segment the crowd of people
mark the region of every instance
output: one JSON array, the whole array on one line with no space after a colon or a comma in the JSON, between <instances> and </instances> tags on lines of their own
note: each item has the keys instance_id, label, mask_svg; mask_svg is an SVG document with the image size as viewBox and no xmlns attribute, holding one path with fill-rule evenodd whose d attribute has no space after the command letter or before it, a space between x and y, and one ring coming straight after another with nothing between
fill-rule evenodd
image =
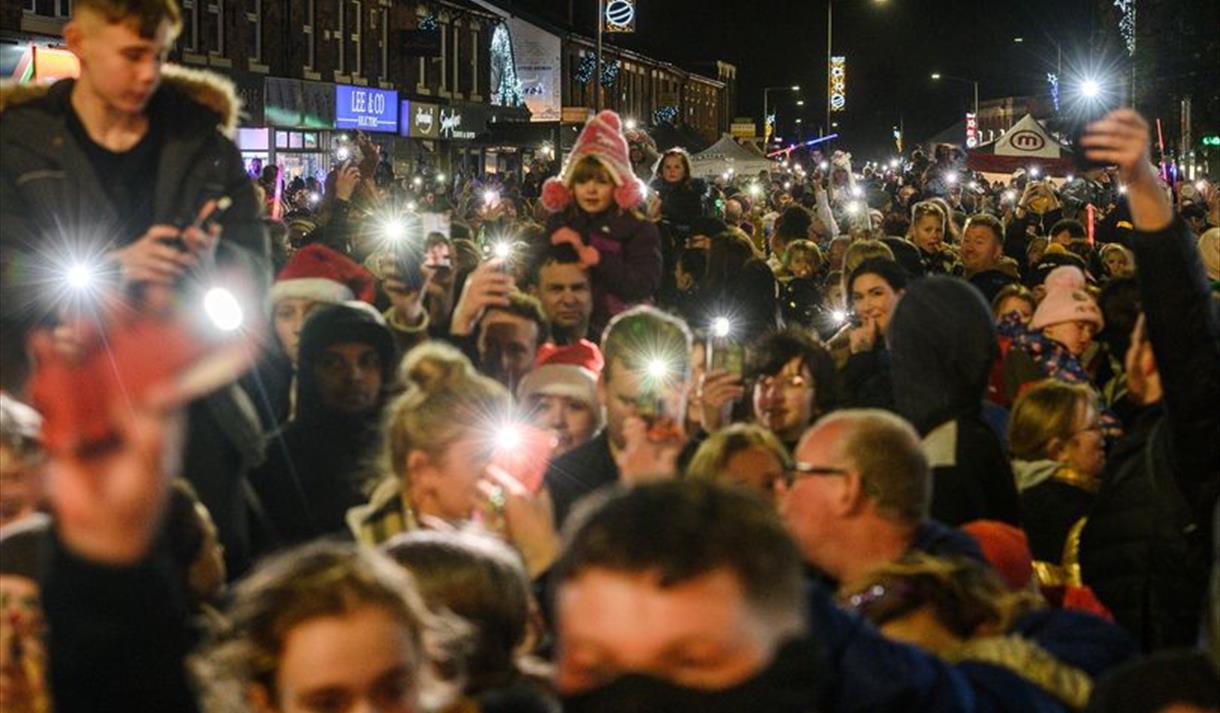
<instances>
[{"instance_id":1,"label":"crowd of people","mask_svg":"<svg viewBox=\"0 0 1220 713\"><path fill-rule=\"evenodd\" d=\"M77 0L64 37L82 62L80 79L6 92L0 105L0 230L5 300L0 435L0 707L5 711L421 711L523 713L555 711L1203 711L1220 709L1220 189L1205 182L1168 184L1151 161L1148 123L1122 108L1089 125L1076 150L1090 162L1066 180L1028 168L1000 182L971 171L953 146L860 165L846 152L795 151L761 174L696 177L684 149L656 151L609 110L592 117L558 166L535 165L522 180L423 172L396 178L375 143L357 134L324 181L283 180L274 166L251 179L224 133L238 108L222 83L160 63L181 24L176 3L160 0Z\"/></svg>"}]
</instances>

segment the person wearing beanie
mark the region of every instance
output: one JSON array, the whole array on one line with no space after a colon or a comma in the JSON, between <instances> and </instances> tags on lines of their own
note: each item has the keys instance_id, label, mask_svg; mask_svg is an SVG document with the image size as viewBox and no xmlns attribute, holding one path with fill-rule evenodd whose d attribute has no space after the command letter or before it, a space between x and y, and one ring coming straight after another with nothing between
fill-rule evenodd
<instances>
[{"instance_id":1,"label":"person wearing beanie","mask_svg":"<svg viewBox=\"0 0 1220 713\"><path fill-rule=\"evenodd\" d=\"M1057 378L1072 383L1090 384L1091 380L1085 366L1087 362L1085 355L1093 342L1093 338L1105 325L1100 308L1085 289L1086 280L1083 272L1075 266L1065 265L1054 269L1046 277L1045 296L1039 303L1029 324L1024 326L1012 315L1004 316L996 327L1000 336L1010 340L1011 346L1004 355L1003 369L1006 397L1013 402L1026 385L1047 377ZM1115 435L1115 423L1110 423L1110 436Z\"/></svg>"},{"instance_id":2,"label":"person wearing beanie","mask_svg":"<svg viewBox=\"0 0 1220 713\"><path fill-rule=\"evenodd\" d=\"M534 425L552 432L558 437L558 445L552 456L561 455L590 440L602 425L602 414L597 392L597 383L603 367L602 355L598 347L585 339L563 347L547 344L540 349L535 368L522 379L517 388L518 401L529 411Z\"/></svg>"},{"instance_id":3,"label":"person wearing beanie","mask_svg":"<svg viewBox=\"0 0 1220 713\"><path fill-rule=\"evenodd\" d=\"M608 110L595 115L585 126L559 175L544 182L540 202L551 215L546 226L551 244L571 243L594 276L595 295L592 328L597 333L615 315L633 305L652 303L661 285L663 268L660 237L657 228L640 213L646 186L634 176L619 115Z\"/></svg>"},{"instance_id":4,"label":"person wearing beanie","mask_svg":"<svg viewBox=\"0 0 1220 713\"><path fill-rule=\"evenodd\" d=\"M313 243L297 251L279 272L270 290L268 299L275 338L261 356L254 370L242 381L253 400L264 429L273 430L290 420L295 409L293 384L295 380L301 331L308 315L320 305L336 304L355 299L372 302L374 298L374 277L366 270L344 255L320 243Z\"/></svg>"},{"instance_id":5,"label":"person wearing beanie","mask_svg":"<svg viewBox=\"0 0 1220 713\"><path fill-rule=\"evenodd\" d=\"M290 545L343 530L345 511L366 501L362 487L370 461L378 450L381 414L395 379L397 353L393 338L381 314L368 303L353 301L319 308L310 314L302 333L294 419L267 440L267 461L249 476L281 545Z\"/></svg>"}]
</instances>

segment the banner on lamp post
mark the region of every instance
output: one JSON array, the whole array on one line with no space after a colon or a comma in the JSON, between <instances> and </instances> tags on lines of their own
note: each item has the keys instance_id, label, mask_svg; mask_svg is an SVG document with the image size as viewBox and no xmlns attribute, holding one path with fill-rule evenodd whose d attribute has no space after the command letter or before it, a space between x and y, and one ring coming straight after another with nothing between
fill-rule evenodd
<instances>
[{"instance_id":1,"label":"banner on lamp post","mask_svg":"<svg viewBox=\"0 0 1220 713\"><path fill-rule=\"evenodd\" d=\"M966 140L966 147L973 148L978 145L978 131L977 118L976 114L969 112L965 114Z\"/></svg>"},{"instance_id":2,"label":"banner on lamp post","mask_svg":"<svg viewBox=\"0 0 1220 713\"><path fill-rule=\"evenodd\" d=\"M834 56L830 58L829 77L829 86L830 108L832 112L839 112L845 110L846 96L846 73L844 56Z\"/></svg>"}]
</instances>

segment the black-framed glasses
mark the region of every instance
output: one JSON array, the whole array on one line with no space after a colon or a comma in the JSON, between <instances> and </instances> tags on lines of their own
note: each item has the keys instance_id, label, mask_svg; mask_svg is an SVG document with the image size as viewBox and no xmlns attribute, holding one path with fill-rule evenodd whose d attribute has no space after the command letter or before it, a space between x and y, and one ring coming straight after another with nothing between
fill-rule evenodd
<instances>
[{"instance_id":1,"label":"black-framed glasses","mask_svg":"<svg viewBox=\"0 0 1220 713\"><path fill-rule=\"evenodd\" d=\"M785 472L784 480L786 485L791 486L798 478L807 477L818 477L841 476L845 475L850 471L847 469L834 467L818 466L808 463L798 461L793 463L791 468Z\"/></svg>"}]
</instances>

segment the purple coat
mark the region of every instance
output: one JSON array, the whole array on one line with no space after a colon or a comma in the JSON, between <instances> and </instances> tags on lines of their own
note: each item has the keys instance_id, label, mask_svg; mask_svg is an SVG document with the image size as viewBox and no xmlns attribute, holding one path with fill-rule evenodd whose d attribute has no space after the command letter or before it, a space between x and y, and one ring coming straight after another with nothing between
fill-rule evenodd
<instances>
[{"instance_id":1,"label":"purple coat","mask_svg":"<svg viewBox=\"0 0 1220 713\"><path fill-rule=\"evenodd\" d=\"M594 216L574 207L551 216L547 225L548 236L563 227L569 227L581 235L584 242L596 248L600 255L599 263L592 269L594 296L594 307L590 330L600 330L615 315L634 305L652 303L661 284L662 266L659 232L654 224L616 207Z\"/></svg>"}]
</instances>

